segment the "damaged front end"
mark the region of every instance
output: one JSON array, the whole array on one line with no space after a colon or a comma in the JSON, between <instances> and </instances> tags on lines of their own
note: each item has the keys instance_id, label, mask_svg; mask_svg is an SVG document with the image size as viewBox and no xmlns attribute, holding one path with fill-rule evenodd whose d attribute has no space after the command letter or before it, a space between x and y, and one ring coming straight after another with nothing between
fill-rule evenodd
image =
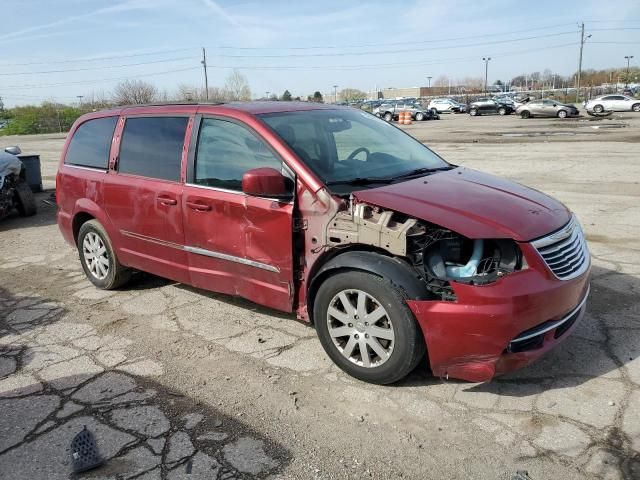
<instances>
[{"instance_id":1,"label":"damaged front end","mask_svg":"<svg viewBox=\"0 0 640 480\"><path fill-rule=\"evenodd\" d=\"M433 300L455 301L456 297L450 282L458 282L471 285L486 285L526 266L521 252L515 241L507 239L470 239L445 228L401 214L364 203L357 203L345 211L338 212L329 224L326 236L326 245L333 247L345 247L356 244L372 246L384 250L394 256L402 257L413 267L424 282Z\"/></svg>"},{"instance_id":2,"label":"damaged front end","mask_svg":"<svg viewBox=\"0 0 640 480\"><path fill-rule=\"evenodd\" d=\"M489 381L496 375L520 368L534 360L566 338L584 312L584 302L588 289L588 272L570 281L558 281L549 270L532 244L505 238L469 238L445 227L366 203L356 201L333 216L325 231L325 249L365 249L375 251L402 264L413 273L408 278L426 289L426 295L413 296L407 291L407 302L423 332L432 371L436 376L478 382ZM573 312L572 323L564 323L565 329L545 330L535 348L518 351L509 348L522 334L541 325L555 324L567 316L567 312Z\"/></svg>"}]
</instances>

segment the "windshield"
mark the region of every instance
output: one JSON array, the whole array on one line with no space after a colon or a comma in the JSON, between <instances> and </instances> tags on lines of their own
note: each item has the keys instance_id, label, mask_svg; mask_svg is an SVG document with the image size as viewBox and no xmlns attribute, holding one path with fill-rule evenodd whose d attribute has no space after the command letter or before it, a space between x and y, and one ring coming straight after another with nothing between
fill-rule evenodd
<instances>
[{"instance_id":1,"label":"windshield","mask_svg":"<svg viewBox=\"0 0 640 480\"><path fill-rule=\"evenodd\" d=\"M317 110L263 114L258 116L273 129L325 184L331 185L331 190L337 193L348 193L353 190L385 182L399 181L417 171L445 169L452 167L425 146L397 128L364 111L346 110ZM354 184L360 185L354 189Z\"/></svg>"}]
</instances>

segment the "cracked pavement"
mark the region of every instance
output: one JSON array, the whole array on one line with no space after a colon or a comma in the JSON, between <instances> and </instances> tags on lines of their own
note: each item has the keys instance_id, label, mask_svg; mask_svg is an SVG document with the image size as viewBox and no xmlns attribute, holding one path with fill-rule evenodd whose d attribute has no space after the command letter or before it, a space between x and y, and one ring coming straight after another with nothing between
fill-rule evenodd
<instances>
[{"instance_id":1,"label":"cracked pavement","mask_svg":"<svg viewBox=\"0 0 640 480\"><path fill-rule=\"evenodd\" d=\"M592 290L585 319L562 345L531 366L485 385L433 379L424 364L397 386L378 387L353 380L330 363L310 326L243 300L199 290L141 273L120 291L97 291L84 276L75 251L64 243L57 230L54 208L40 203L37 217L5 219L0 225L0 479L62 479L71 476L70 441L85 425L95 434L105 465L78 478L104 479L365 478L511 478L516 470L528 470L532 479L640 479L640 252L637 241L640 232L640 172L635 145L629 142L563 142L457 144L447 140L459 127L474 131L467 117L447 117L438 124L434 134L443 136L434 149L450 161L510 177L555 195L574 209L582 221L594 259ZM46 152L61 148L63 140L53 135L13 140L28 152L47 142ZM44 156L45 187L51 187L56 157ZM428 136L430 122L410 127ZM519 119L488 118L482 121L500 123Z\"/></svg>"}]
</instances>

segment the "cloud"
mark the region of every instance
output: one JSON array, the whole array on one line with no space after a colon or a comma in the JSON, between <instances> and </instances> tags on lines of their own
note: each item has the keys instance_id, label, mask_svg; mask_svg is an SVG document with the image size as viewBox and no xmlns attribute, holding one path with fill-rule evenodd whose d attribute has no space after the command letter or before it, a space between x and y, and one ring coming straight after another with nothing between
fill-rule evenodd
<instances>
[{"instance_id":1,"label":"cloud","mask_svg":"<svg viewBox=\"0 0 640 480\"><path fill-rule=\"evenodd\" d=\"M203 0L203 2L207 8L217 15L227 21L231 25L242 29L242 26L238 20L219 5L216 1L212 0Z\"/></svg>"},{"instance_id":2,"label":"cloud","mask_svg":"<svg viewBox=\"0 0 640 480\"><path fill-rule=\"evenodd\" d=\"M126 0L126 1L79 15L69 16L47 23L33 26L0 35L0 40L4 40L20 38L27 36L31 36L32 33L50 29L76 22L79 20L85 20L91 18L114 13L126 12L136 10L152 8L155 3L151 0Z\"/></svg>"}]
</instances>

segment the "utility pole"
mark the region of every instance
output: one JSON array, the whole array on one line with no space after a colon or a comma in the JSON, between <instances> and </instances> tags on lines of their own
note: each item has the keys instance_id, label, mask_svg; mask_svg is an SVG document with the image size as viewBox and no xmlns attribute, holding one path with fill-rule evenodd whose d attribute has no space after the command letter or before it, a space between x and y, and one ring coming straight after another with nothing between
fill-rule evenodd
<instances>
[{"instance_id":1,"label":"utility pole","mask_svg":"<svg viewBox=\"0 0 640 480\"><path fill-rule=\"evenodd\" d=\"M634 57L632 54L631 56L627 56L623 57L627 60L627 66L625 82L625 88L628 87L629 81L629 80L630 60L634 58Z\"/></svg>"},{"instance_id":2,"label":"utility pole","mask_svg":"<svg viewBox=\"0 0 640 480\"><path fill-rule=\"evenodd\" d=\"M591 34L585 37L584 26L584 21L581 24L581 38L580 42L579 61L579 66L577 75L576 88L576 102L579 102L580 87L581 73L583 54L583 50L584 44L587 39L591 37Z\"/></svg>"},{"instance_id":3,"label":"utility pole","mask_svg":"<svg viewBox=\"0 0 640 480\"><path fill-rule=\"evenodd\" d=\"M204 75L205 89L205 100L207 101L209 100L208 83L207 67L206 60L206 51L204 47L202 47L202 60L201 62L203 66Z\"/></svg>"},{"instance_id":4,"label":"utility pole","mask_svg":"<svg viewBox=\"0 0 640 480\"><path fill-rule=\"evenodd\" d=\"M485 62L485 83L484 88L485 94L488 90L488 64L491 59L491 57L483 57L483 61Z\"/></svg>"},{"instance_id":5,"label":"utility pole","mask_svg":"<svg viewBox=\"0 0 640 480\"><path fill-rule=\"evenodd\" d=\"M79 108L83 107L82 106L82 101L83 95L78 95L76 96L79 100Z\"/></svg>"}]
</instances>

